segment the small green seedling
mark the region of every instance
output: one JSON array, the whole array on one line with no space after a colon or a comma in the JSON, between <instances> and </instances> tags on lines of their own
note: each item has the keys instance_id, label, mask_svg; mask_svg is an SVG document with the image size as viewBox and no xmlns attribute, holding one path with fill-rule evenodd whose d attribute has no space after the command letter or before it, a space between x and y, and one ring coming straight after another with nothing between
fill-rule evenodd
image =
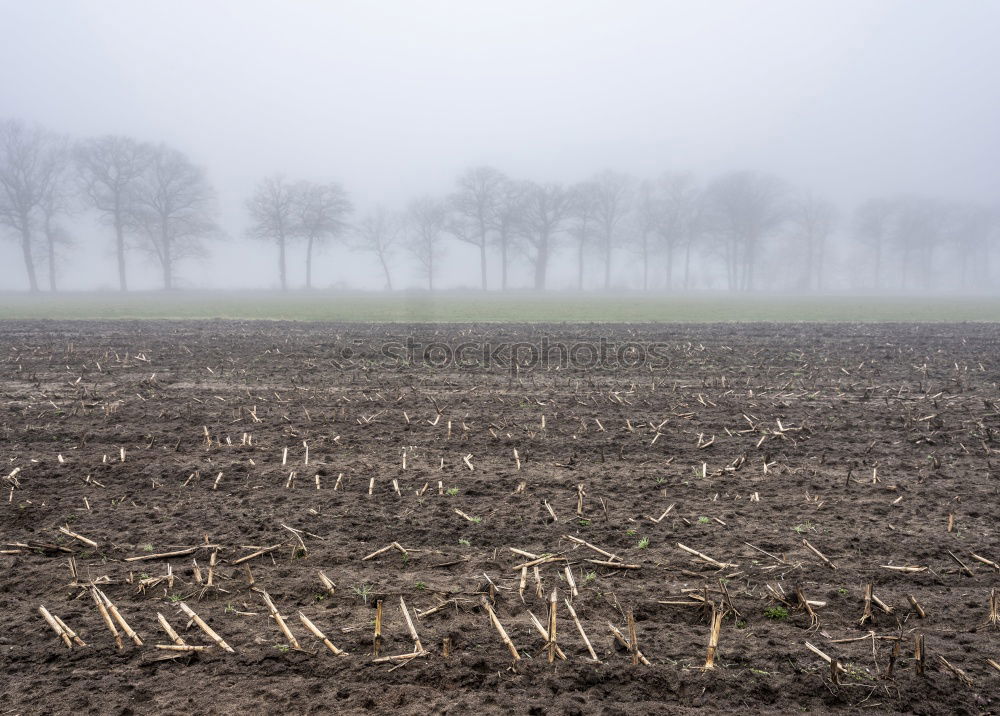
<instances>
[{"instance_id":1,"label":"small green seedling","mask_svg":"<svg viewBox=\"0 0 1000 716\"><path fill-rule=\"evenodd\" d=\"M361 584L361 585L353 587L352 590L358 597L362 598L365 604L367 605L370 597L374 592L374 587L369 584Z\"/></svg>"}]
</instances>

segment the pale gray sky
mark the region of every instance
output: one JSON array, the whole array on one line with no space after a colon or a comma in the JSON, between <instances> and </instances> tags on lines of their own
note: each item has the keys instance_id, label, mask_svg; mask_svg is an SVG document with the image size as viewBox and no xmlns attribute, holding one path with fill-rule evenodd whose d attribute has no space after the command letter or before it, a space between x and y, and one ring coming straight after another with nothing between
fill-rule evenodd
<instances>
[{"instance_id":1,"label":"pale gray sky","mask_svg":"<svg viewBox=\"0 0 1000 716\"><path fill-rule=\"evenodd\" d=\"M24 118L77 137L118 132L177 146L206 168L221 197L223 226L235 240L215 247L212 262L180 269L187 285L274 285L270 247L245 243L243 201L261 176L280 170L292 178L341 181L361 210L378 201L400 206L416 194L447 192L456 174L471 164L491 163L515 177L572 182L608 167L648 177L667 169L693 170L703 176L741 167L766 170L848 206L872 194L915 192L1000 201L1000 3L989 0L727 1L608 0L308 2L304 1L0 0L0 115ZM319 284L380 285L377 268L363 257L334 248L318 261ZM114 286L114 267L102 240L99 264L77 250L74 269L64 268L68 287ZM19 288L24 280L14 243L0 242L0 281ZM73 231L88 242L99 229L81 217ZM133 263L153 288L156 274L137 254ZM441 285L476 284L462 272ZM623 256L617 272L634 270Z\"/></svg>"}]
</instances>

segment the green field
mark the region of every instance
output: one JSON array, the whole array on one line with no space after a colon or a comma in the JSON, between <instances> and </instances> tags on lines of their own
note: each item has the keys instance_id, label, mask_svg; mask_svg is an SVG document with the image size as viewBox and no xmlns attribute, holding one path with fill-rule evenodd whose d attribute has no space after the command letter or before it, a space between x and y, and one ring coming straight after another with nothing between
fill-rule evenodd
<instances>
[{"instance_id":1,"label":"green field","mask_svg":"<svg viewBox=\"0 0 1000 716\"><path fill-rule=\"evenodd\" d=\"M682 296L635 294L546 294L518 293L485 295L467 292L370 294L337 292L191 292L137 292L124 295L109 293L74 293L33 296L21 293L0 293L0 319L203 319L216 318L318 321L419 323L432 322L818 322L903 322L1000 321L1000 297L883 297L703 294Z\"/></svg>"}]
</instances>

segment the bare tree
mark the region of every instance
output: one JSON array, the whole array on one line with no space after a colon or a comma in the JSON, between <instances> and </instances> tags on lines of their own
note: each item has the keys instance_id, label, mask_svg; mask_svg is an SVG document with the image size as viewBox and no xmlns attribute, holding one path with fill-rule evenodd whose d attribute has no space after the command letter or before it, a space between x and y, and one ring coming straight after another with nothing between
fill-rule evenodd
<instances>
[{"instance_id":1,"label":"bare tree","mask_svg":"<svg viewBox=\"0 0 1000 716\"><path fill-rule=\"evenodd\" d=\"M778 178L754 172L743 171L727 174L713 181L707 190L707 199L711 214L712 226L721 244L730 290L751 291L754 287L754 274L764 242L785 220L786 213L784 184Z\"/></svg>"},{"instance_id":2,"label":"bare tree","mask_svg":"<svg viewBox=\"0 0 1000 716\"><path fill-rule=\"evenodd\" d=\"M432 291L434 287L435 266L442 256L442 244L447 221L447 209L445 203L439 200L427 197L414 200L409 206L408 217L410 230L408 238L408 248L420 265L428 283L428 289Z\"/></svg>"},{"instance_id":3,"label":"bare tree","mask_svg":"<svg viewBox=\"0 0 1000 716\"><path fill-rule=\"evenodd\" d=\"M33 293L39 290L34 259L33 226L40 208L58 172L58 154L57 141L51 133L40 127L29 127L16 120L0 121L0 223L12 229L19 239L30 289Z\"/></svg>"},{"instance_id":4,"label":"bare tree","mask_svg":"<svg viewBox=\"0 0 1000 716\"><path fill-rule=\"evenodd\" d=\"M596 239L598 215L597 208L599 186L593 181L585 181L572 186L570 191L569 214L572 220L566 232L576 241L577 265L577 289L582 291L584 283L584 267L586 250Z\"/></svg>"},{"instance_id":5,"label":"bare tree","mask_svg":"<svg viewBox=\"0 0 1000 716\"><path fill-rule=\"evenodd\" d=\"M57 289L57 247L68 246L71 242L69 235L59 220L60 217L70 214L73 209L76 196L70 177L70 167L68 142L64 139L55 139L51 150L54 164L52 178L39 204L40 221L46 250L49 278L49 289L54 293Z\"/></svg>"},{"instance_id":6,"label":"bare tree","mask_svg":"<svg viewBox=\"0 0 1000 716\"><path fill-rule=\"evenodd\" d=\"M631 217L630 238L626 245L639 255L642 267L642 291L648 290L649 284L649 266L655 247L654 239L661 213L661 203L656 195L653 183L648 180L643 180L637 186L634 211Z\"/></svg>"},{"instance_id":7,"label":"bare tree","mask_svg":"<svg viewBox=\"0 0 1000 716\"><path fill-rule=\"evenodd\" d=\"M140 179L152 157L152 148L131 138L122 136L105 136L80 142L75 151L76 164L84 193L103 220L111 224L114 230L119 284L122 291L127 291L126 260L126 230L134 227L134 197Z\"/></svg>"},{"instance_id":8,"label":"bare tree","mask_svg":"<svg viewBox=\"0 0 1000 716\"><path fill-rule=\"evenodd\" d=\"M156 259L161 269L164 289L169 290L174 287L177 265L181 260L203 254L203 239L216 231L215 217L215 196L203 170L194 164L180 151L161 144L153 150L150 160L137 188L135 200L135 212L146 239L146 247Z\"/></svg>"},{"instance_id":9,"label":"bare tree","mask_svg":"<svg viewBox=\"0 0 1000 716\"><path fill-rule=\"evenodd\" d=\"M501 290L506 291L508 287L508 274L510 257L516 247L516 242L524 226L525 187L523 183L505 179L497 189L497 195L489 227L493 232L493 240L501 254Z\"/></svg>"},{"instance_id":10,"label":"bare tree","mask_svg":"<svg viewBox=\"0 0 1000 716\"><path fill-rule=\"evenodd\" d=\"M682 248L684 252L684 289L690 288L690 262L692 250L701 230L702 206L701 192L693 175L685 172L668 172L660 176L656 183L656 205L657 209L655 227L659 242L665 258L666 287L672 290L674 283L674 259L676 251Z\"/></svg>"},{"instance_id":11,"label":"bare tree","mask_svg":"<svg viewBox=\"0 0 1000 716\"><path fill-rule=\"evenodd\" d=\"M360 220L355 227L355 235L357 240L353 247L357 250L372 252L378 260L383 271L387 290L391 291L393 288L389 265L389 261L401 236L402 224L399 217L389 211L380 204Z\"/></svg>"},{"instance_id":12,"label":"bare tree","mask_svg":"<svg viewBox=\"0 0 1000 716\"><path fill-rule=\"evenodd\" d=\"M534 267L534 286L536 290L544 290L546 286L548 263L554 246L555 238L569 216L571 207L570 194L562 185L552 183L542 185L528 182L523 185L524 206L523 215L524 237L534 253L530 257Z\"/></svg>"},{"instance_id":13,"label":"bare tree","mask_svg":"<svg viewBox=\"0 0 1000 716\"><path fill-rule=\"evenodd\" d=\"M294 238L296 230L295 215L295 199L293 189L279 173L263 179L247 203L247 209L253 222L248 233L254 238L275 243L279 251L278 260L279 278L282 291L287 291L287 275L286 260L287 244Z\"/></svg>"},{"instance_id":14,"label":"bare tree","mask_svg":"<svg viewBox=\"0 0 1000 716\"><path fill-rule=\"evenodd\" d=\"M295 232L306 240L306 289L312 289L312 259L314 247L345 233L348 227L346 217L354 210L345 190L337 183L319 184L308 182L299 182L292 188L293 208L295 224Z\"/></svg>"},{"instance_id":15,"label":"bare tree","mask_svg":"<svg viewBox=\"0 0 1000 716\"><path fill-rule=\"evenodd\" d=\"M457 191L449 197L449 203L454 214L449 224L449 231L459 240L477 247L480 255L481 286L484 291L488 289L487 258L488 235L493 222L501 192L507 180L501 172L489 166L481 166L469 169L457 180Z\"/></svg>"},{"instance_id":16,"label":"bare tree","mask_svg":"<svg viewBox=\"0 0 1000 716\"><path fill-rule=\"evenodd\" d=\"M607 170L594 177L593 181L595 186L594 205L597 228L597 240L604 255L604 289L609 290L611 283L612 251L619 238L619 229L631 210L633 179L627 175Z\"/></svg>"},{"instance_id":17,"label":"bare tree","mask_svg":"<svg viewBox=\"0 0 1000 716\"><path fill-rule=\"evenodd\" d=\"M979 204L965 203L952 206L950 211L949 234L951 242L958 255L960 270L960 285L964 288L968 288L971 281L986 282L989 277L989 261L990 245L1000 226L1000 216L996 210Z\"/></svg>"},{"instance_id":18,"label":"bare tree","mask_svg":"<svg viewBox=\"0 0 1000 716\"><path fill-rule=\"evenodd\" d=\"M892 244L900 250L901 286L905 290L910 284L911 269L915 268L919 278L919 285L925 289L930 289L933 277L933 255L936 248L943 244L948 218L948 208L943 203L927 197L907 196L895 200L895 219L891 239Z\"/></svg>"},{"instance_id":19,"label":"bare tree","mask_svg":"<svg viewBox=\"0 0 1000 716\"><path fill-rule=\"evenodd\" d=\"M892 201L884 199L871 199L859 206L855 211L853 222L853 231L857 241L871 254L869 262L872 266L873 272L873 283L876 288L880 287L882 276L882 261L892 230L896 208Z\"/></svg>"},{"instance_id":20,"label":"bare tree","mask_svg":"<svg viewBox=\"0 0 1000 716\"><path fill-rule=\"evenodd\" d=\"M791 203L789 212L792 226L792 236L796 253L800 256L803 273L800 279L800 287L806 290L816 289L822 291L826 248L827 242L836 225L839 214L835 205L810 193L806 193Z\"/></svg>"}]
</instances>

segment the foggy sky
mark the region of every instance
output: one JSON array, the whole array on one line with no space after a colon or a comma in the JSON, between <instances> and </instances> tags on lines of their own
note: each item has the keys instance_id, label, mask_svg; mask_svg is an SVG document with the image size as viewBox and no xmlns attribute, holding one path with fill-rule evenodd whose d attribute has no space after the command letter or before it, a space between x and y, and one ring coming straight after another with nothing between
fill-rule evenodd
<instances>
[{"instance_id":1,"label":"foggy sky","mask_svg":"<svg viewBox=\"0 0 1000 716\"><path fill-rule=\"evenodd\" d=\"M244 201L261 177L280 170L290 178L342 182L360 213L378 201L399 208L415 195L448 193L457 174L473 164L491 163L515 178L575 182L607 167L648 178L666 170L693 170L703 178L731 169L761 169L835 200L847 210L867 196L921 193L996 203L1000 198L1000 2L966 0L699 2L566 0L321 2L74 0L0 0L0 117L19 117L77 137L116 133L172 144L205 167L220 196L222 225L231 239L213 244L211 262L181 265L182 286L275 286L274 247L245 240ZM115 287L109 234L86 215L69 224L81 245L61 272L65 288ZM317 285L381 286L378 269L367 257L334 247L317 259ZM26 286L15 243L0 240L0 289ZM140 254L132 254L134 286L156 287L156 271ZM466 272L439 280L442 287L477 284ZM451 246L450 267L473 255L471 247ZM615 274L630 275L636 268L622 255ZM299 285L303 271L294 253L290 278ZM421 283L397 268L402 286ZM571 283L556 268L551 286ZM96 258L85 256L96 241Z\"/></svg>"}]
</instances>

